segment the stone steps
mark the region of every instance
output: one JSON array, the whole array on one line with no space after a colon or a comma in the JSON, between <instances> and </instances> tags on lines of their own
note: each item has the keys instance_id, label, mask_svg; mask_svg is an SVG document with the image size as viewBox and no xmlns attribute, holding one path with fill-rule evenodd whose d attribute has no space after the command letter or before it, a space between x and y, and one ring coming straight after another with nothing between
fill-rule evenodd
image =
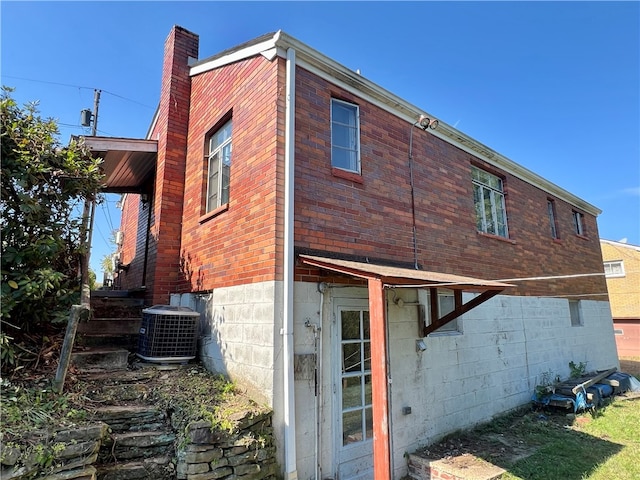
<instances>
[{"instance_id":1,"label":"stone steps","mask_svg":"<svg viewBox=\"0 0 640 480\"><path fill-rule=\"evenodd\" d=\"M132 351L137 348L137 341L142 318L142 311L144 307L144 300L140 298L134 298L128 297L129 292L123 291L92 291L91 296L91 320L78 323L77 340L78 345L98 347L103 346L116 346L128 349Z\"/></svg>"},{"instance_id":2,"label":"stone steps","mask_svg":"<svg viewBox=\"0 0 640 480\"><path fill-rule=\"evenodd\" d=\"M76 350L73 354L72 361L79 370L78 377L92 386L86 394L87 398L101 406L94 410L93 419L108 424L110 434L102 442L94 465L96 472L92 480L173 480L177 477L173 461L176 436L171 428L166 413L148 402L151 391L149 383L158 376L158 368L146 368L130 369L129 360L130 352L135 352L142 318L143 299L126 297L126 292L105 292L92 292L91 300L92 312L91 319L78 325Z\"/></svg>"},{"instance_id":3,"label":"stone steps","mask_svg":"<svg viewBox=\"0 0 640 480\"><path fill-rule=\"evenodd\" d=\"M144 404L148 387L138 381L152 379L157 373L153 368L139 371L125 371L110 375L104 374L94 374L86 376L96 384L96 390L91 392L92 398L123 402L128 399L134 402L130 405L106 405L95 410L93 418L109 425L111 433L103 443L98 453L97 480L166 480L175 479L175 467L172 461L176 437L169 425L165 412L152 405Z\"/></svg>"},{"instance_id":4,"label":"stone steps","mask_svg":"<svg viewBox=\"0 0 640 480\"><path fill-rule=\"evenodd\" d=\"M165 413L156 407L147 405L114 405L97 408L94 414L94 419L106 423L114 433L120 433L132 431L152 430L157 428L158 425L162 425L166 423L166 417Z\"/></svg>"},{"instance_id":5,"label":"stone steps","mask_svg":"<svg viewBox=\"0 0 640 480\"><path fill-rule=\"evenodd\" d=\"M128 363L129 351L125 349L114 347L104 347L100 348L94 348L74 351L71 356L71 362L82 371L88 372L93 371L109 371L126 370Z\"/></svg>"},{"instance_id":6,"label":"stone steps","mask_svg":"<svg viewBox=\"0 0 640 480\"><path fill-rule=\"evenodd\" d=\"M164 480L175 479L176 475L170 457L156 457L146 459L142 461L122 462L115 464L101 466L97 474L97 480L142 480L146 479L151 480Z\"/></svg>"},{"instance_id":7,"label":"stone steps","mask_svg":"<svg viewBox=\"0 0 640 480\"><path fill-rule=\"evenodd\" d=\"M111 435L109 440L105 441L99 452L98 459L99 463L105 464L110 462L133 461L156 457L161 457L167 453L167 450L171 450L176 437L174 433L162 430L156 431L148 431L134 431Z\"/></svg>"}]
</instances>

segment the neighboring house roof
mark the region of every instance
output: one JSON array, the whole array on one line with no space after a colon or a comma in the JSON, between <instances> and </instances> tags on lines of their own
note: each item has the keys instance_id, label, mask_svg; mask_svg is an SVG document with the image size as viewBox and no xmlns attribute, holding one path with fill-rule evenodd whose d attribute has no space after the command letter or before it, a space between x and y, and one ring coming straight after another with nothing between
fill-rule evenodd
<instances>
[{"instance_id":1,"label":"neighboring house roof","mask_svg":"<svg viewBox=\"0 0 640 480\"><path fill-rule=\"evenodd\" d=\"M293 48L296 53L296 63L307 70L327 80L397 116L413 124L419 116L425 112L383 88L280 30L280 31L263 35L247 42L191 64L191 77L259 54L272 61L276 56L285 57L287 48ZM602 213L600 209L500 154L444 122L440 121L437 130L431 130L430 133L527 182L558 198L563 200L588 213L596 216Z\"/></svg>"},{"instance_id":2,"label":"neighboring house roof","mask_svg":"<svg viewBox=\"0 0 640 480\"><path fill-rule=\"evenodd\" d=\"M600 243L605 243L616 247L620 247L625 248L639 252L640 252L640 246L638 246L631 244L623 242L600 239Z\"/></svg>"}]
</instances>

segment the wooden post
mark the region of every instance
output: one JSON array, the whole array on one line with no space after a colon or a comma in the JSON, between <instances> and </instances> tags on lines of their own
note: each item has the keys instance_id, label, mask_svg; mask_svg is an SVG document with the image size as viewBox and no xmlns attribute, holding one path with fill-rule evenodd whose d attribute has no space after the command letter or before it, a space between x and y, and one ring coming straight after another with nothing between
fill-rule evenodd
<instances>
[{"instance_id":1,"label":"wooden post","mask_svg":"<svg viewBox=\"0 0 640 480\"><path fill-rule=\"evenodd\" d=\"M391 479L390 464L388 395L387 354L384 286L381 279L371 278L368 281L370 320L372 387L373 443L374 480L387 480Z\"/></svg>"},{"instance_id":2,"label":"wooden post","mask_svg":"<svg viewBox=\"0 0 640 480\"><path fill-rule=\"evenodd\" d=\"M53 385L53 390L59 394L62 393L67 372L69 365L77 328L79 320L83 317L88 316L89 310L89 305L72 305L70 315L61 352L59 363Z\"/></svg>"}]
</instances>

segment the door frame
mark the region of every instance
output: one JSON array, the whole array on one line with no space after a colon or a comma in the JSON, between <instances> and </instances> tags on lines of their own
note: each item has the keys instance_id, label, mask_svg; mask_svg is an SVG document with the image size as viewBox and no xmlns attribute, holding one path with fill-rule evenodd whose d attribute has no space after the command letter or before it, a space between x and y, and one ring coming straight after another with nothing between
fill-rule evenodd
<instances>
[{"instance_id":1,"label":"door frame","mask_svg":"<svg viewBox=\"0 0 640 480\"><path fill-rule=\"evenodd\" d=\"M344 448L343 443L342 412L342 345L340 312L348 309L370 312L369 301L366 295L360 296L352 295L348 297L334 297L332 302L331 343L331 381L333 401L331 415L333 451L335 462L334 474L337 480L342 480L340 471L341 465L348 463L342 458L352 453L354 462L357 458L365 459L371 466L357 476L347 477L351 479L371 479L373 474L373 437L367 439L363 442Z\"/></svg>"}]
</instances>

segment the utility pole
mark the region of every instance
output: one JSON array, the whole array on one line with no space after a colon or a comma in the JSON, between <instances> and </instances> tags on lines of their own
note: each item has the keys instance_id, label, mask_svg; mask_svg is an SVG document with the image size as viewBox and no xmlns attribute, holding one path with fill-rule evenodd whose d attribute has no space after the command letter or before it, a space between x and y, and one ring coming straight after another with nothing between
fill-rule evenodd
<instances>
[{"instance_id":1,"label":"utility pole","mask_svg":"<svg viewBox=\"0 0 640 480\"><path fill-rule=\"evenodd\" d=\"M98 114L100 98L101 90L97 89L94 89L94 98L93 119L92 132L92 136L96 136L97 130L98 118Z\"/></svg>"},{"instance_id":2,"label":"utility pole","mask_svg":"<svg viewBox=\"0 0 640 480\"><path fill-rule=\"evenodd\" d=\"M80 305L72 305L56 374L53 384L54 392L62 393L74 343L78 324L82 320L88 320L90 312L90 299L89 270L90 252L96 205L94 192L94 196L89 196L85 199L80 241L84 243L81 255L80 275L81 291L81 300ZM95 88L94 93L94 100L93 115L87 110L81 111L82 125L89 126L92 122L92 136L96 136L97 130L99 104L101 91Z\"/></svg>"}]
</instances>

